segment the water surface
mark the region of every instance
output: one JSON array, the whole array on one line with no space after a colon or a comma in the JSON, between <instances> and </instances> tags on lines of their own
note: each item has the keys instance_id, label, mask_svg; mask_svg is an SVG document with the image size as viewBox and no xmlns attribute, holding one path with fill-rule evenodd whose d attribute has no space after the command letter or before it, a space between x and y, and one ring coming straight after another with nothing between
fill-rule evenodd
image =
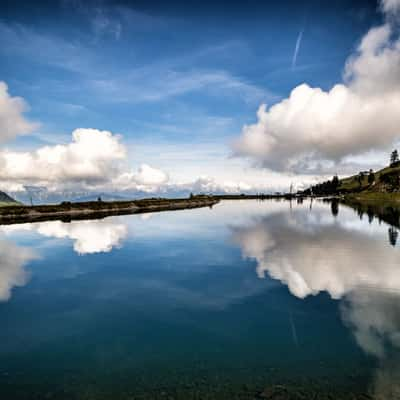
<instances>
[{"instance_id":1,"label":"water surface","mask_svg":"<svg viewBox=\"0 0 400 400\"><path fill-rule=\"evenodd\" d=\"M116 217L67 223L56 221L0 227L0 399L226 399L287 398L400 399L400 255L397 241L398 223L341 205L321 202L225 201L212 208Z\"/></svg>"}]
</instances>

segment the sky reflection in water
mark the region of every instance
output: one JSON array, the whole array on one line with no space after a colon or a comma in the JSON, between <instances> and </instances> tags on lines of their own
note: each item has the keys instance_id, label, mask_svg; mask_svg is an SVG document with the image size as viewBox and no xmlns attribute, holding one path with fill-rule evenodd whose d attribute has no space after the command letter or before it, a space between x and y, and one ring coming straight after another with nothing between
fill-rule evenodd
<instances>
[{"instance_id":1,"label":"sky reflection in water","mask_svg":"<svg viewBox=\"0 0 400 400\"><path fill-rule=\"evenodd\" d=\"M105 364L113 364L108 379L128 377L138 386L136 378L140 377L145 388L149 368L153 377L149 382L163 379L179 386L170 375L171 370L181 371L180 380L195 381L201 369L205 379L214 384L215 370L228 381L235 376L239 382L280 383L288 375L295 380L304 377L319 380L324 373L338 386L357 371L352 389L370 393L376 398L397 398L400 390L400 292L399 247L395 242L397 229L369 216L361 219L353 209L319 202L309 203L239 201L221 203L214 208L107 218L102 220L65 223L56 221L0 227L0 302L0 319L4 328L0 334L0 351L7 374L8 396L13 396L17 382L39 383L38 392L47 387L39 373L30 371L33 357L43 357L42 374L54 369L53 386L68 380L63 369L53 365L55 359L62 360L78 383L73 394L87 388L88 376L103 377ZM13 381L14 368L22 374ZM105 392L104 384L99 384L97 390ZM130 384L120 382L121 388L128 388Z\"/></svg>"}]
</instances>

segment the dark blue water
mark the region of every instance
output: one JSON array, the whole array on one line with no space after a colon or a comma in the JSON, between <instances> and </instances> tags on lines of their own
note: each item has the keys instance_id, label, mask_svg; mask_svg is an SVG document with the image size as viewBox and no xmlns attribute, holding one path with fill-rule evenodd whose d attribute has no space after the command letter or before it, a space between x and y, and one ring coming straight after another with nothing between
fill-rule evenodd
<instances>
[{"instance_id":1,"label":"dark blue water","mask_svg":"<svg viewBox=\"0 0 400 400\"><path fill-rule=\"evenodd\" d=\"M305 203L237 201L220 203L213 208L107 218L102 220L65 223L56 221L0 227L0 399L255 399L259 398L328 399L400 399L400 252L395 240L397 229L369 215L361 218L353 209L339 205L339 211L322 202Z\"/></svg>"}]
</instances>

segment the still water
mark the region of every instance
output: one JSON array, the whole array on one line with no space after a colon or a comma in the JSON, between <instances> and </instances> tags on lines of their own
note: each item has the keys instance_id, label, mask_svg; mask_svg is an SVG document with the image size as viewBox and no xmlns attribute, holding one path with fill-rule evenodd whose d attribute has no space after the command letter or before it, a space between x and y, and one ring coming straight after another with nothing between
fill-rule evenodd
<instances>
[{"instance_id":1,"label":"still water","mask_svg":"<svg viewBox=\"0 0 400 400\"><path fill-rule=\"evenodd\" d=\"M395 220L376 218L372 209L365 213L342 205L305 201L301 205L286 201L223 201L212 208L116 217L67 223L56 221L0 227L0 399L259 399L400 399L400 254Z\"/></svg>"}]
</instances>

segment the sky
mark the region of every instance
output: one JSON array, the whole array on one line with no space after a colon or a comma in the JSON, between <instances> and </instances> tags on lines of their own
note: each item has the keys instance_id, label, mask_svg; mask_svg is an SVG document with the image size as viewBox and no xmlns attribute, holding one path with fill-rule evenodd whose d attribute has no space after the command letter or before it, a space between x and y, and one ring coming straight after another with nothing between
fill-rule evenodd
<instances>
[{"instance_id":1,"label":"sky","mask_svg":"<svg viewBox=\"0 0 400 400\"><path fill-rule=\"evenodd\" d=\"M23 191L26 186L41 186L53 191L107 191L169 193L180 191L249 192L288 190L292 182L298 189L337 173L341 176L387 164L388 154L397 143L400 133L400 0L323 2L312 0L270 2L174 1L107 1L95 0L15 1L1 0L0 16L0 189L12 192Z\"/></svg>"}]
</instances>

